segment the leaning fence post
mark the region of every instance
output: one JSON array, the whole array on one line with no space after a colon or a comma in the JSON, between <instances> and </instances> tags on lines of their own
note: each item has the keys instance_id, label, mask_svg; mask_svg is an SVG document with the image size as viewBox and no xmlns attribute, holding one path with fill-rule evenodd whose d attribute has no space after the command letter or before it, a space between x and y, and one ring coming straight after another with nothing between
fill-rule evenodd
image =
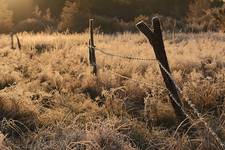
<instances>
[{"instance_id":1,"label":"leaning fence post","mask_svg":"<svg viewBox=\"0 0 225 150\"><path fill-rule=\"evenodd\" d=\"M93 25L93 21L95 20L91 19L89 21L89 31L90 35L89 44L89 60L90 64L92 67L92 73L96 75L97 75L97 67L96 60L95 51L94 38Z\"/></svg>"},{"instance_id":2,"label":"leaning fence post","mask_svg":"<svg viewBox=\"0 0 225 150\"><path fill-rule=\"evenodd\" d=\"M136 26L148 39L154 50L154 52L158 61L159 61L161 73L165 83L167 89L169 90L170 94L170 99L176 115L179 121L182 122L186 117L180 106L182 106L182 104L176 88L176 86L171 77L169 74L171 73L165 50L162 34L159 18L156 17L152 19L152 20L154 31L151 30L143 21L138 23ZM177 102L177 103L173 100L175 99ZM167 73L166 71L167 69Z\"/></svg>"},{"instance_id":3,"label":"leaning fence post","mask_svg":"<svg viewBox=\"0 0 225 150\"><path fill-rule=\"evenodd\" d=\"M16 35L17 42L19 50L21 50L21 44L18 36Z\"/></svg>"}]
</instances>

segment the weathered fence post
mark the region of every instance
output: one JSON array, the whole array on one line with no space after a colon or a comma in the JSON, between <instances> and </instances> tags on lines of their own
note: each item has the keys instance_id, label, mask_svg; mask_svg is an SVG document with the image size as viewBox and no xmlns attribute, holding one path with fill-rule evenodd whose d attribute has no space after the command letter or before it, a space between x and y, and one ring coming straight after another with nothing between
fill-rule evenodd
<instances>
[{"instance_id":1,"label":"weathered fence post","mask_svg":"<svg viewBox=\"0 0 225 150\"><path fill-rule=\"evenodd\" d=\"M18 36L16 34L16 36L18 47L21 51L21 44Z\"/></svg>"},{"instance_id":2,"label":"weathered fence post","mask_svg":"<svg viewBox=\"0 0 225 150\"><path fill-rule=\"evenodd\" d=\"M179 96L177 91L175 83L174 83L169 74L171 73L165 50L162 34L159 18L155 17L152 20L154 31L151 30L144 22L140 22L136 25L139 30L147 37L150 43L154 50L156 57L160 64L160 68L166 87L169 91L170 93L170 97L172 105L175 111L175 113L179 121L179 122L183 121L186 117L180 106L182 106L182 104ZM177 102L177 103L173 100L175 99Z\"/></svg>"},{"instance_id":3,"label":"weathered fence post","mask_svg":"<svg viewBox=\"0 0 225 150\"><path fill-rule=\"evenodd\" d=\"M90 34L89 45L89 60L90 64L92 67L92 73L96 75L97 75L97 67L96 60L95 51L94 38L93 23L93 21L95 20L91 19L89 21L89 30Z\"/></svg>"},{"instance_id":4,"label":"weathered fence post","mask_svg":"<svg viewBox=\"0 0 225 150\"><path fill-rule=\"evenodd\" d=\"M11 40L11 49L15 49L14 46L14 34L12 33L10 34Z\"/></svg>"}]
</instances>

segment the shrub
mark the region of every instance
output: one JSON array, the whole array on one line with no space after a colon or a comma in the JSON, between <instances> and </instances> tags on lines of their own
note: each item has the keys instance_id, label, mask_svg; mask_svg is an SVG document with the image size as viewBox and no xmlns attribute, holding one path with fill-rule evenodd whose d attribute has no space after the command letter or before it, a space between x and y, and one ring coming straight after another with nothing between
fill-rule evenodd
<instances>
[{"instance_id":1,"label":"shrub","mask_svg":"<svg viewBox=\"0 0 225 150\"><path fill-rule=\"evenodd\" d=\"M40 20L32 18L29 18L20 22L15 26L14 30L17 32L27 31L30 32L30 31L37 32L43 31L45 28L45 24L43 24Z\"/></svg>"},{"instance_id":2,"label":"shrub","mask_svg":"<svg viewBox=\"0 0 225 150\"><path fill-rule=\"evenodd\" d=\"M25 31L30 32L34 32L49 31L49 29L54 29L57 23L54 20L51 15L51 11L48 9L46 9L45 13L41 13L43 12L38 8L40 7L36 7L33 12L33 17L31 18L26 19L19 22L14 28L14 32L21 32Z\"/></svg>"},{"instance_id":3,"label":"shrub","mask_svg":"<svg viewBox=\"0 0 225 150\"><path fill-rule=\"evenodd\" d=\"M224 5L221 7L219 7L211 8L211 2L209 1L198 0L193 3L190 4L189 9L189 13L186 19L187 23L188 21L187 29L188 31L195 32L200 32L205 31L203 32L210 31L224 31L225 29L225 5Z\"/></svg>"},{"instance_id":4,"label":"shrub","mask_svg":"<svg viewBox=\"0 0 225 150\"><path fill-rule=\"evenodd\" d=\"M120 20L116 18L105 17L99 16L95 16L96 24L96 25L94 26L99 27L100 31L107 33L120 32L129 31L127 30L132 30L132 28L131 23L127 22L125 22L122 20Z\"/></svg>"},{"instance_id":5,"label":"shrub","mask_svg":"<svg viewBox=\"0 0 225 150\"><path fill-rule=\"evenodd\" d=\"M51 29L52 30L53 28L52 27L54 26L54 22L49 21L45 21L33 18L29 18L20 22L15 26L13 30L15 31L13 32L21 32L25 31L30 32L35 32L48 31Z\"/></svg>"}]
</instances>

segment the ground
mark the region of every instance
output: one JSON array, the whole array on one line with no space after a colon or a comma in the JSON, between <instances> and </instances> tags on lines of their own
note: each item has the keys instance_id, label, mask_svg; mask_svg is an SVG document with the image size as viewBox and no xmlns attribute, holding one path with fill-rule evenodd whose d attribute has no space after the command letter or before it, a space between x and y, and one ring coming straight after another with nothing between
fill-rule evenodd
<instances>
[{"instance_id":1,"label":"ground","mask_svg":"<svg viewBox=\"0 0 225 150\"><path fill-rule=\"evenodd\" d=\"M173 77L176 82L183 91L180 96L184 104L184 111L194 119L188 131L177 120L170 102L159 68L152 49L144 36L140 34L128 33L111 35L95 34L95 46L111 54L126 56L153 59L149 61L131 60L106 55L96 50L98 73L97 77L91 74L88 58L88 34L55 34L42 33L36 34L22 33L18 35L23 49L18 49L15 42L15 49L11 49L9 35L0 35L0 134L0 149L52 149L56 150L60 149L116 150L175 149L222 149L220 145L198 117L196 117L192 108L188 107L187 100L192 101L207 123L218 136L220 140L225 141L225 37L224 33L176 34L165 33L164 37L166 50Z\"/></svg>"}]
</instances>

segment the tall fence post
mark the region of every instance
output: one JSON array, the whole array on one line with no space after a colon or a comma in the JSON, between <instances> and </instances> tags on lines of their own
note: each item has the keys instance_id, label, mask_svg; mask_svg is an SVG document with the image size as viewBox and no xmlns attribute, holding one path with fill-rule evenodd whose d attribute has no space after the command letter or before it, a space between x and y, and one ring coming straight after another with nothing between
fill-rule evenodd
<instances>
[{"instance_id":1,"label":"tall fence post","mask_svg":"<svg viewBox=\"0 0 225 150\"><path fill-rule=\"evenodd\" d=\"M170 94L170 98L173 108L174 108L177 119L181 122L184 120L185 120L186 116L182 110L183 109L179 106L183 106L182 105L176 86L170 75L171 73L167 57L165 50L162 34L161 25L160 27L160 22L159 18L155 17L152 20L154 31L151 30L143 21L136 24L137 27L148 39L150 43L154 50L155 55L160 64L160 69L167 89L169 90ZM175 98L176 102L174 100Z\"/></svg>"},{"instance_id":2,"label":"tall fence post","mask_svg":"<svg viewBox=\"0 0 225 150\"><path fill-rule=\"evenodd\" d=\"M89 22L89 31L90 35L89 44L89 60L90 64L92 67L92 73L95 75L97 75L97 67L96 60L95 51L94 38L94 34L93 25L94 19L90 19Z\"/></svg>"}]
</instances>

